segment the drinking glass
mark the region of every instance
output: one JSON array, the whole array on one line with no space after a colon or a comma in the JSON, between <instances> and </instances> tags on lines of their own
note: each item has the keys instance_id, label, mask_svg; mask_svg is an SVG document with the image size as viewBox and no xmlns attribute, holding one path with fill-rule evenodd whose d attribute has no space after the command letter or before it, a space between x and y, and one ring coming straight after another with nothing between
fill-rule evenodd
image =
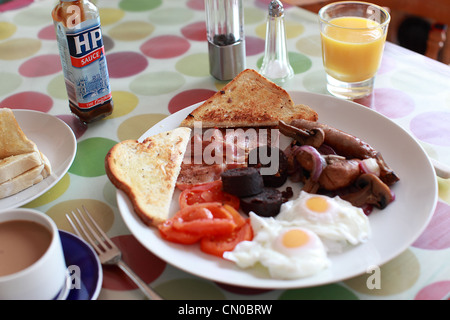
<instances>
[{"instance_id":1,"label":"drinking glass","mask_svg":"<svg viewBox=\"0 0 450 320\"><path fill-rule=\"evenodd\" d=\"M327 89L332 95L346 99L356 99L369 95L373 90L375 77L380 65L384 48L390 17L389 13L383 8L371 3L356 1L342 1L329 4L321 8L319 12L323 64L326 72L327 82Z\"/></svg>"}]
</instances>

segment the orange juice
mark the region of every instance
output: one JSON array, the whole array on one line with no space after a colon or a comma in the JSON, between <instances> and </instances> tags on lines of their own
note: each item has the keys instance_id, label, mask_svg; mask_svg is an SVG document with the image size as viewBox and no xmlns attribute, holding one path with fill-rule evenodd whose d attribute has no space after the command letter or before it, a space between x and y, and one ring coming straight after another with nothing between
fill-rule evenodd
<instances>
[{"instance_id":1,"label":"orange juice","mask_svg":"<svg viewBox=\"0 0 450 320\"><path fill-rule=\"evenodd\" d=\"M331 20L323 29L321 33L323 61L326 72L335 79L345 82L360 82L372 78L378 70L380 63L386 37L386 33L378 22L360 17L339 17Z\"/></svg>"}]
</instances>

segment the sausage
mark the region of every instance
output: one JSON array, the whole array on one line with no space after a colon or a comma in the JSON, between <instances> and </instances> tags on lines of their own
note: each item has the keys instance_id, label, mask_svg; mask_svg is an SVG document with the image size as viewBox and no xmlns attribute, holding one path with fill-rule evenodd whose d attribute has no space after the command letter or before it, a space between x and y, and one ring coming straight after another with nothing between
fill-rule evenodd
<instances>
[{"instance_id":1,"label":"sausage","mask_svg":"<svg viewBox=\"0 0 450 320\"><path fill-rule=\"evenodd\" d=\"M374 158L378 152L367 143L352 135L328 125L312 121L301 119L297 119L289 123L293 126L305 130L323 129L325 136L324 143L333 148L337 154L350 158L366 159L367 158Z\"/></svg>"},{"instance_id":2,"label":"sausage","mask_svg":"<svg viewBox=\"0 0 450 320\"><path fill-rule=\"evenodd\" d=\"M241 167L224 171L221 175L222 183L222 190L238 197L245 197L254 195L262 192L264 185L263 179L261 175L257 169L253 167Z\"/></svg>"},{"instance_id":3,"label":"sausage","mask_svg":"<svg viewBox=\"0 0 450 320\"><path fill-rule=\"evenodd\" d=\"M347 187L354 183L360 174L359 160L355 159L348 160L346 159L340 159L338 160L334 160L325 167L322 172L320 176L318 181L321 187L327 190L333 191L342 188Z\"/></svg>"},{"instance_id":4,"label":"sausage","mask_svg":"<svg viewBox=\"0 0 450 320\"><path fill-rule=\"evenodd\" d=\"M274 147L265 146L261 146L251 150L248 157L248 166L257 168L260 171L263 178L264 184L267 187L274 187L276 188L282 186L286 181L288 177L288 161L286 156L284 152L278 148ZM265 158L266 161L261 161Z\"/></svg>"}]
</instances>

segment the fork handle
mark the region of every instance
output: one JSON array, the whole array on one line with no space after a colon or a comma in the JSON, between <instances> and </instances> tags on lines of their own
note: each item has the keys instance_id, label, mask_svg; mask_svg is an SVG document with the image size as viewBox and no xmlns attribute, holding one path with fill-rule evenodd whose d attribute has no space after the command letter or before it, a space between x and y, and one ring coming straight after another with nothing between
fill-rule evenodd
<instances>
[{"instance_id":1,"label":"fork handle","mask_svg":"<svg viewBox=\"0 0 450 320\"><path fill-rule=\"evenodd\" d=\"M154 291L136 274L124 261L120 259L117 263L117 266L121 268L125 273L140 289L149 299L154 300L163 300L161 296L160 296Z\"/></svg>"}]
</instances>

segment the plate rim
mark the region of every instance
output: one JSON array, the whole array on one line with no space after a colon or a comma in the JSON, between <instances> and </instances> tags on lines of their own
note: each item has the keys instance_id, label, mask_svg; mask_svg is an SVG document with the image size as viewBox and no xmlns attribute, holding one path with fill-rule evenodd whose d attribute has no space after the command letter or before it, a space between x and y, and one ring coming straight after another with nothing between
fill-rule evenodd
<instances>
[{"instance_id":1,"label":"plate rim","mask_svg":"<svg viewBox=\"0 0 450 320\"><path fill-rule=\"evenodd\" d=\"M39 183L32 186L14 195L1 199L0 200L0 207L3 202L9 203L5 199L12 197L19 197L18 201L13 201L5 207L0 208L0 211L17 208L27 204L39 197L48 191L60 181L69 170L75 158L77 150L77 139L71 127L65 122L57 117L46 112L36 110L19 108L17 109L11 108L11 109L16 117L16 113L25 114L37 115L42 117L46 117L55 123L58 123L70 139L70 143L73 143L73 148L70 148L72 152L68 156L69 160L59 175L55 175L52 173L47 179L54 177L50 184L48 182L46 187L40 189ZM20 198L20 193L29 189L31 190L36 189L39 190L26 198ZM26 136L32 141L36 139ZM53 171L54 165L55 164L51 163ZM24 129L21 125L22 130Z\"/></svg>"},{"instance_id":2,"label":"plate rim","mask_svg":"<svg viewBox=\"0 0 450 320\"><path fill-rule=\"evenodd\" d=\"M341 281L358 276L368 271L360 270L351 274L338 277L335 276L328 270L317 274L322 276L317 280L317 275L310 277L291 280L266 279L262 279L267 284L261 283L245 284L227 279L219 279L213 276L207 276L196 271L191 270L178 263L172 263L172 260L163 257L150 248L148 244L140 236L135 233L132 223L143 224L133 210L128 218L122 211L122 205L131 206L129 200L123 191L116 189L116 197L119 211L125 223L131 232L145 248L166 262L181 270L208 280L235 286L265 289L283 289L308 287L322 285ZM381 265L395 258L408 248L420 235L425 229L429 223L435 210L438 200L438 189L437 178L434 172L431 161L422 145L404 128L389 118L378 112L355 102L336 98L329 95L298 91L291 90L289 92L295 102L295 96L301 96L320 100L323 99L336 102L338 104L347 104L352 105L352 108L366 108L364 112L368 112L376 117L380 117L381 121L386 121L397 130L400 130L409 138L411 143L419 150L424 157L425 163L432 174L433 186L433 196L432 203L423 225L414 232L414 236L402 245L379 261L377 265ZM192 110L203 102L199 102L184 108L170 115L149 128L139 139L140 141L149 135L169 129L164 127L171 117L179 117L180 121ZM137 221L132 222L129 218L137 219ZM247 270L239 269L240 272L247 272Z\"/></svg>"}]
</instances>

